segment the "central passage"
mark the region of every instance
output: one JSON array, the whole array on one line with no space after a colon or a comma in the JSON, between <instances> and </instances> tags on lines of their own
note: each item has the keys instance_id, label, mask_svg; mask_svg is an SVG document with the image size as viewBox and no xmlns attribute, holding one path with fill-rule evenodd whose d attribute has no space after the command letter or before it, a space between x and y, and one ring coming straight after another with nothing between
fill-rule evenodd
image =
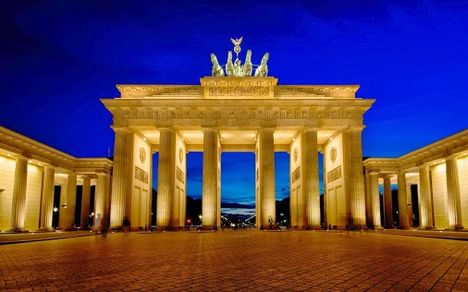
<instances>
[{"instance_id":1,"label":"central passage","mask_svg":"<svg viewBox=\"0 0 468 292\"><path fill-rule=\"evenodd\" d=\"M255 156L253 152L224 152L221 156L221 222L224 228L245 228L254 227L255 221Z\"/></svg>"}]
</instances>

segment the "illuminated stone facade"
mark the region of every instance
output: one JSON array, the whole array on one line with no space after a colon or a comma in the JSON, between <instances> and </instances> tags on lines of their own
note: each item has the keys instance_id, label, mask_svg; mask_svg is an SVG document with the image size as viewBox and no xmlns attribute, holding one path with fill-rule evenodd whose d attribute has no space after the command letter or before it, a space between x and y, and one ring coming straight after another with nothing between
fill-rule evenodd
<instances>
[{"instance_id":1,"label":"illuminated stone facade","mask_svg":"<svg viewBox=\"0 0 468 292\"><path fill-rule=\"evenodd\" d=\"M90 228L89 223L98 222L91 217L108 218L110 207L110 185L112 162L106 158L76 158L5 128L0 126L0 231L5 232L46 231L51 230L55 227L68 230L74 230L78 228ZM77 191L77 186L81 186L82 203L80 207L81 213L79 217L75 216ZM95 185L94 213L90 208L90 188ZM54 197L59 189L60 203L54 207ZM53 226L53 213L59 213L57 226ZM91 226L97 228L101 226Z\"/></svg>"},{"instance_id":2,"label":"illuminated stone facade","mask_svg":"<svg viewBox=\"0 0 468 292\"><path fill-rule=\"evenodd\" d=\"M275 223L275 184L274 151L285 151L291 153L291 214L292 228L320 228L320 206L318 168L318 151L324 153L325 193L327 223L337 228L353 227L362 228L366 225L364 181L362 171L362 157L361 132L363 128L363 115L375 100L355 98L359 85L277 85L277 79L272 77L203 77L200 85L117 85L121 97L101 100L113 116L113 128L115 132L114 174L112 184L111 227L119 228L125 215L131 219L132 227L140 227L149 223L151 180L145 183L140 177L152 177L151 155L159 151L157 213L157 228L162 229L178 229L185 225L186 176L186 153L190 151L203 151L202 223L205 228L215 229L220 226L221 197L220 184L220 162L221 152L231 151L242 152L256 152L256 211L258 228L270 228L270 222Z\"/></svg>"},{"instance_id":3,"label":"illuminated stone facade","mask_svg":"<svg viewBox=\"0 0 468 292\"><path fill-rule=\"evenodd\" d=\"M425 229L460 229L468 227L468 129L397 158L371 158L364 161L366 181L366 206L369 206L367 214L367 223L370 227L381 228L382 224L389 228L395 227L406 228L413 226ZM384 218L381 218L379 199L379 184L383 184L383 200ZM394 201L391 196L392 185L398 189L398 205L393 205ZM393 215L397 209L399 225L395 226L396 219Z\"/></svg>"}]
</instances>

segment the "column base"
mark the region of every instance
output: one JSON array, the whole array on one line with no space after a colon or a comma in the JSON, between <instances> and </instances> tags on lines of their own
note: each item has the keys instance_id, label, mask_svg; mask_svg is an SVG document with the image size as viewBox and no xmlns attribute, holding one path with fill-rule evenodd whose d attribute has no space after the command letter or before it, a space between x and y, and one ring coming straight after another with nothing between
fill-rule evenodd
<instances>
[{"instance_id":1,"label":"column base","mask_svg":"<svg viewBox=\"0 0 468 292\"><path fill-rule=\"evenodd\" d=\"M37 230L37 232L55 232L55 230L51 227L49 228L42 228Z\"/></svg>"},{"instance_id":2,"label":"column base","mask_svg":"<svg viewBox=\"0 0 468 292\"><path fill-rule=\"evenodd\" d=\"M358 225L354 224L350 226L350 230L368 230L368 227L365 225Z\"/></svg>"},{"instance_id":3,"label":"column base","mask_svg":"<svg viewBox=\"0 0 468 292\"><path fill-rule=\"evenodd\" d=\"M263 230L280 230L280 227L277 225L268 225L266 226L261 226L260 229ZM300 229L298 228L296 227L296 229ZM291 228L294 229L294 227Z\"/></svg>"},{"instance_id":4,"label":"column base","mask_svg":"<svg viewBox=\"0 0 468 292\"><path fill-rule=\"evenodd\" d=\"M23 228L14 228L7 231L9 233L28 233L29 231Z\"/></svg>"},{"instance_id":5,"label":"column base","mask_svg":"<svg viewBox=\"0 0 468 292\"><path fill-rule=\"evenodd\" d=\"M320 230L323 228L319 225L313 225L311 226L305 226L305 229L308 230Z\"/></svg>"},{"instance_id":6,"label":"column base","mask_svg":"<svg viewBox=\"0 0 468 292\"><path fill-rule=\"evenodd\" d=\"M463 225L454 225L456 226L452 226L451 225L450 230L463 230L464 229Z\"/></svg>"},{"instance_id":7,"label":"column base","mask_svg":"<svg viewBox=\"0 0 468 292\"><path fill-rule=\"evenodd\" d=\"M213 230L218 230L218 228L215 224L214 226L203 226L202 225L201 230L211 230L215 231Z\"/></svg>"},{"instance_id":8,"label":"column base","mask_svg":"<svg viewBox=\"0 0 468 292\"><path fill-rule=\"evenodd\" d=\"M382 230L385 229L381 226L373 226L372 229L375 230Z\"/></svg>"}]
</instances>

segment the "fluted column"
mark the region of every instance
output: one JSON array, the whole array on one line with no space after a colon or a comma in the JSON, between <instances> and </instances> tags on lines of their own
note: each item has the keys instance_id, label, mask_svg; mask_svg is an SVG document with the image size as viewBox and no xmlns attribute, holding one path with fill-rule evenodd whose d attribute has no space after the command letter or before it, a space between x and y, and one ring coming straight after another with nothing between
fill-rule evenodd
<instances>
[{"instance_id":1,"label":"fluted column","mask_svg":"<svg viewBox=\"0 0 468 292\"><path fill-rule=\"evenodd\" d=\"M447 188L447 202L449 225L450 229L463 229L461 206L460 189L457 160L456 156L451 156L446 159L446 166Z\"/></svg>"},{"instance_id":2,"label":"fluted column","mask_svg":"<svg viewBox=\"0 0 468 292\"><path fill-rule=\"evenodd\" d=\"M52 224L53 214L54 190L55 168L51 166L45 166L43 176L43 183L41 205L41 211L40 230L48 231L53 230Z\"/></svg>"},{"instance_id":3,"label":"fluted column","mask_svg":"<svg viewBox=\"0 0 468 292\"><path fill-rule=\"evenodd\" d=\"M26 193L27 177L28 159L24 157L18 157L16 160L16 164L15 171L13 191L12 206L12 212L11 231L18 232L24 232L27 230L24 230L26 210Z\"/></svg>"},{"instance_id":4,"label":"fluted column","mask_svg":"<svg viewBox=\"0 0 468 292\"><path fill-rule=\"evenodd\" d=\"M366 228L365 203L364 182L362 160L362 148L361 133L362 129L359 127L354 128L350 128L344 131L343 132L344 167L344 171L346 178L346 192L348 199L349 209L351 216L351 226L354 228Z\"/></svg>"},{"instance_id":5,"label":"fluted column","mask_svg":"<svg viewBox=\"0 0 468 292\"><path fill-rule=\"evenodd\" d=\"M95 219L95 224L94 229L98 229L98 230L102 227L107 226L108 222L108 214L106 211L106 200L108 200L108 175L104 173L98 173L97 178L95 192L95 199L94 210L96 221Z\"/></svg>"},{"instance_id":6,"label":"fluted column","mask_svg":"<svg viewBox=\"0 0 468 292\"><path fill-rule=\"evenodd\" d=\"M372 201L370 190L370 176L367 172L364 176L365 196L366 221L366 225L369 227L373 227L372 210Z\"/></svg>"},{"instance_id":7,"label":"fluted column","mask_svg":"<svg viewBox=\"0 0 468 292\"><path fill-rule=\"evenodd\" d=\"M303 132L301 150L302 148L302 159L301 166L303 170L303 189L305 200L305 204L307 228L320 229L320 200L319 187L318 164L318 157L317 134L317 130L307 130Z\"/></svg>"},{"instance_id":8,"label":"fluted column","mask_svg":"<svg viewBox=\"0 0 468 292\"><path fill-rule=\"evenodd\" d=\"M218 225L217 219L219 210L218 193L219 184L218 173L219 145L219 135L216 129L209 128L204 130L203 165L202 210L202 224L204 229L216 229Z\"/></svg>"},{"instance_id":9,"label":"fluted column","mask_svg":"<svg viewBox=\"0 0 468 292\"><path fill-rule=\"evenodd\" d=\"M274 145L274 129L261 129L258 134L259 144L260 149L259 152L259 183L261 207L261 213L260 228L269 228L270 225L269 220L271 220L273 225L276 225L276 220L275 181L275 168Z\"/></svg>"},{"instance_id":10,"label":"fluted column","mask_svg":"<svg viewBox=\"0 0 468 292\"><path fill-rule=\"evenodd\" d=\"M424 229L428 229L433 228L432 207L432 199L430 185L430 178L429 165L426 164L419 167L419 182L420 186L419 191L420 216L420 227Z\"/></svg>"},{"instance_id":11,"label":"fluted column","mask_svg":"<svg viewBox=\"0 0 468 292\"><path fill-rule=\"evenodd\" d=\"M399 227L402 229L409 229L410 227L408 215L407 197L407 193L406 178L405 172L402 171L398 173L398 191L399 223Z\"/></svg>"},{"instance_id":12,"label":"fluted column","mask_svg":"<svg viewBox=\"0 0 468 292\"><path fill-rule=\"evenodd\" d=\"M378 174L376 173L371 173L368 175L369 181L369 188L370 206L371 210L370 211L370 221L374 229L380 229L381 227L380 203L380 199L378 179Z\"/></svg>"},{"instance_id":13,"label":"fluted column","mask_svg":"<svg viewBox=\"0 0 468 292\"><path fill-rule=\"evenodd\" d=\"M74 230L75 209L76 207L76 195L77 177L75 173L71 173L68 175L67 190L67 196L66 203L67 201L65 212L66 219L65 220L65 226L64 226L66 230Z\"/></svg>"},{"instance_id":14,"label":"fluted column","mask_svg":"<svg viewBox=\"0 0 468 292\"><path fill-rule=\"evenodd\" d=\"M172 213L172 205L171 203L175 194L174 186L175 184L175 149L176 145L175 143L176 135L174 129L161 129L160 132L159 158L158 167L158 181L157 204L157 229L162 230L170 228Z\"/></svg>"},{"instance_id":15,"label":"fluted column","mask_svg":"<svg viewBox=\"0 0 468 292\"><path fill-rule=\"evenodd\" d=\"M114 158L113 167L113 174L112 185L110 227L113 228L121 228L124 217L126 213L126 206L127 196L131 196L132 191L133 169L133 154L134 134L127 129L115 128L115 135Z\"/></svg>"},{"instance_id":16,"label":"fluted column","mask_svg":"<svg viewBox=\"0 0 468 292\"><path fill-rule=\"evenodd\" d=\"M392 228L394 227L393 222L393 217L392 198L391 181L391 177L387 175L383 177L384 183L383 187L384 191L384 206L385 213L384 211L385 217L385 227L388 228Z\"/></svg>"},{"instance_id":17,"label":"fluted column","mask_svg":"<svg viewBox=\"0 0 468 292\"><path fill-rule=\"evenodd\" d=\"M84 178L83 176L82 192L81 213L80 225L81 229L85 229L89 228L90 200L90 178L86 175Z\"/></svg>"}]
</instances>

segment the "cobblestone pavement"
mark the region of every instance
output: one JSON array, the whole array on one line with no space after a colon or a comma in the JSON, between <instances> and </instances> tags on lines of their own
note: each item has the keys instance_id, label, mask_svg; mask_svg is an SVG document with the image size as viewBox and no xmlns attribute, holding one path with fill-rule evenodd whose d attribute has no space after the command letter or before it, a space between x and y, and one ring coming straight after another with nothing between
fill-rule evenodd
<instances>
[{"instance_id":1,"label":"cobblestone pavement","mask_svg":"<svg viewBox=\"0 0 468 292\"><path fill-rule=\"evenodd\" d=\"M373 290L377 291L388 290L398 291L411 290L451 290L468 291L468 245L466 241L381 235L368 232L299 232L224 231L209 233L183 232L165 233L153 233L109 234L108 238L96 237L86 237L0 246L0 290L68 290L183 291L285 291Z\"/></svg>"}]
</instances>

